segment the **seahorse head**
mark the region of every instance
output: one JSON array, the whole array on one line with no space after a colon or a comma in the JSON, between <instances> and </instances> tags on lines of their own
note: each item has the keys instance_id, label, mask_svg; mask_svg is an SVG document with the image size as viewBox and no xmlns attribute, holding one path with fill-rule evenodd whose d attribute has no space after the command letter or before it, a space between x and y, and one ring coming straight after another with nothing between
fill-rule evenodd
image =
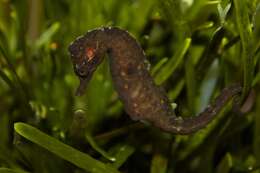
<instances>
[{"instance_id":1,"label":"seahorse head","mask_svg":"<svg viewBox=\"0 0 260 173\"><path fill-rule=\"evenodd\" d=\"M71 43L68 49L69 50L74 69L74 71L79 78L80 80L80 85L78 89L76 94L81 96L86 87L88 82L91 78L94 72L103 59L105 51L105 47L102 41L103 36L104 38L104 33L103 33L98 30L93 30L82 36L78 37L75 41Z\"/></svg>"}]
</instances>

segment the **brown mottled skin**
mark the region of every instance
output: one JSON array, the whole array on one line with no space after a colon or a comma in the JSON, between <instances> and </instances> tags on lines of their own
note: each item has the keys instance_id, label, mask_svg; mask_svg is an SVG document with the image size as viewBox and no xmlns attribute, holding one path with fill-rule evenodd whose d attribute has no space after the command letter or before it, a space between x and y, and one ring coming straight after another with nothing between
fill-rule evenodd
<instances>
[{"instance_id":1,"label":"brown mottled skin","mask_svg":"<svg viewBox=\"0 0 260 173\"><path fill-rule=\"evenodd\" d=\"M102 61L106 53L109 55L110 67L115 87L127 113L130 115L133 120L144 120L165 131L178 134L188 134L196 131L206 126L217 114L221 109L230 99L241 91L241 87L237 85L233 85L223 90L214 103L206 108L199 116L188 118L177 117L174 112L164 90L156 85L146 68L145 63L145 55L141 47L135 39L127 32L121 29L113 27L106 28L100 28L90 31L83 36L76 39L69 47L69 49L75 72L80 80L80 85L77 91L77 95L81 95L96 68ZM94 53L94 57L88 57L89 54L92 55ZM89 50L95 50L93 52L85 52Z\"/></svg>"}]
</instances>

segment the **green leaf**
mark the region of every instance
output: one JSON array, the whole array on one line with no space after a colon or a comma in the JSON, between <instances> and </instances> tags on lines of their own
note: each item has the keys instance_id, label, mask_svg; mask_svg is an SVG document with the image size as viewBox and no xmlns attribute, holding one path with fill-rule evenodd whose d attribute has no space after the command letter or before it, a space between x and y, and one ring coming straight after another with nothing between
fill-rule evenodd
<instances>
[{"instance_id":1,"label":"green leaf","mask_svg":"<svg viewBox=\"0 0 260 173\"><path fill-rule=\"evenodd\" d=\"M212 28L214 26L214 22L210 21L208 22L206 22L198 26L195 30L206 30Z\"/></svg>"},{"instance_id":2,"label":"green leaf","mask_svg":"<svg viewBox=\"0 0 260 173\"><path fill-rule=\"evenodd\" d=\"M155 154L153 157L151 167L151 173L166 173L167 169L167 167L168 159L163 156L164 155L159 154Z\"/></svg>"},{"instance_id":3,"label":"green leaf","mask_svg":"<svg viewBox=\"0 0 260 173\"><path fill-rule=\"evenodd\" d=\"M192 20L196 17L199 12L204 5L208 5L205 3L209 1L207 0L195 0L197 1L193 1L193 3L189 10L186 11L188 11L187 16L187 20L191 21Z\"/></svg>"},{"instance_id":4,"label":"green leaf","mask_svg":"<svg viewBox=\"0 0 260 173\"><path fill-rule=\"evenodd\" d=\"M252 31L251 24L250 24L248 11L247 4L245 0L234 0L235 9L236 15L236 21L238 28L239 33L242 43L242 60L244 73L243 76L243 91L242 98L244 99L249 91L252 82L254 69L253 59L252 52Z\"/></svg>"},{"instance_id":5,"label":"green leaf","mask_svg":"<svg viewBox=\"0 0 260 173\"><path fill-rule=\"evenodd\" d=\"M119 173L118 171L110 166L92 158L92 157L87 154L81 152L65 144L50 136L49 136L35 128L27 124L23 123L15 123L14 127L16 132L27 139L37 144L53 153L79 167L85 170L86 171L97 173Z\"/></svg>"},{"instance_id":6,"label":"green leaf","mask_svg":"<svg viewBox=\"0 0 260 173\"><path fill-rule=\"evenodd\" d=\"M186 38L183 43L179 48L175 54L168 62L158 73L155 77L155 83L159 85L161 84L168 79L181 63L182 62L187 51L190 46L191 42L191 38Z\"/></svg>"},{"instance_id":7,"label":"green leaf","mask_svg":"<svg viewBox=\"0 0 260 173\"><path fill-rule=\"evenodd\" d=\"M13 93L19 93L19 92L24 95L22 97L23 99L27 99L27 94L26 90L23 85L21 80L17 73L15 68L11 62L10 60L10 56L7 53L0 44L0 56L2 52L2 54L4 58L7 63L9 70L11 71L13 76L15 80L15 82L14 82L10 79L9 78L1 69L0 72L0 77L8 84L11 89L14 89L15 92ZM18 90L14 88L19 88L19 90Z\"/></svg>"},{"instance_id":8,"label":"green leaf","mask_svg":"<svg viewBox=\"0 0 260 173\"><path fill-rule=\"evenodd\" d=\"M256 39L256 41L258 40L259 42L260 32L260 19L259 21L260 15L260 2L259 2L253 15L252 23L253 25L254 31L254 35Z\"/></svg>"},{"instance_id":9,"label":"green leaf","mask_svg":"<svg viewBox=\"0 0 260 173\"><path fill-rule=\"evenodd\" d=\"M113 162L112 165L112 166L116 168L120 168L125 162L128 158L130 156L134 153L135 149L134 147L127 144L121 144L117 145L109 151L112 153L116 153L114 154L115 160L114 164Z\"/></svg>"},{"instance_id":10,"label":"green leaf","mask_svg":"<svg viewBox=\"0 0 260 173\"><path fill-rule=\"evenodd\" d=\"M0 168L0 173L30 173L25 171L12 169L6 168Z\"/></svg>"},{"instance_id":11,"label":"green leaf","mask_svg":"<svg viewBox=\"0 0 260 173\"><path fill-rule=\"evenodd\" d=\"M196 71L197 79L201 79L204 78L209 69L210 65L211 64L212 64L215 59L219 57L219 52L223 38L225 34L225 30L223 27L220 27L216 28L210 38L210 42L209 43L206 47L201 56L198 63L197 64Z\"/></svg>"},{"instance_id":12,"label":"green leaf","mask_svg":"<svg viewBox=\"0 0 260 173\"><path fill-rule=\"evenodd\" d=\"M162 59L153 67L151 71L151 75L154 76L161 68L168 60L168 58L164 58Z\"/></svg>"},{"instance_id":13,"label":"green leaf","mask_svg":"<svg viewBox=\"0 0 260 173\"><path fill-rule=\"evenodd\" d=\"M54 23L42 34L38 40L37 39L36 46L37 48L41 47L50 42L51 39L56 32L57 34L57 30L58 31L60 27L60 23L56 22Z\"/></svg>"},{"instance_id":14,"label":"green leaf","mask_svg":"<svg viewBox=\"0 0 260 173\"><path fill-rule=\"evenodd\" d=\"M176 99L182 90L185 84L185 80L183 79L182 79L176 83L175 87L168 92L168 98L172 101Z\"/></svg>"},{"instance_id":15,"label":"green leaf","mask_svg":"<svg viewBox=\"0 0 260 173\"><path fill-rule=\"evenodd\" d=\"M218 4L218 6L217 7L220 19L222 26L225 22L227 14L231 7L231 3L228 3L224 8L220 5L222 4Z\"/></svg>"},{"instance_id":16,"label":"green leaf","mask_svg":"<svg viewBox=\"0 0 260 173\"><path fill-rule=\"evenodd\" d=\"M253 86L254 86L258 83L260 82L260 72L257 74L256 75L253 81Z\"/></svg>"},{"instance_id":17,"label":"green leaf","mask_svg":"<svg viewBox=\"0 0 260 173\"><path fill-rule=\"evenodd\" d=\"M217 173L229 173L233 165L232 157L230 153L227 153L223 158L217 167Z\"/></svg>"},{"instance_id":18,"label":"green leaf","mask_svg":"<svg viewBox=\"0 0 260 173\"><path fill-rule=\"evenodd\" d=\"M105 151L97 145L97 144L93 138L90 134L86 133L85 137L86 137L87 140L93 149L95 150L104 157L109 160L114 162L115 160L116 162L116 158L115 158L111 156Z\"/></svg>"},{"instance_id":19,"label":"green leaf","mask_svg":"<svg viewBox=\"0 0 260 173\"><path fill-rule=\"evenodd\" d=\"M5 35L1 29L0 30L0 45L4 47L6 49L7 49L8 43L7 39Z\"/></svg>"},{"instance_id":20,"label":"green leaf","mask_svg":"<svg viewBox=\"0 0 260 173\"><path fill-rule=\"evenodd\" d=\"M0 68L0 78L4 79L3 80L4 82L5 80L5 83L11 88L9 89L13 89L15 92L15 86L12 81L13 80L9 79L9 78Z\"/></svg>"}]
</instances>

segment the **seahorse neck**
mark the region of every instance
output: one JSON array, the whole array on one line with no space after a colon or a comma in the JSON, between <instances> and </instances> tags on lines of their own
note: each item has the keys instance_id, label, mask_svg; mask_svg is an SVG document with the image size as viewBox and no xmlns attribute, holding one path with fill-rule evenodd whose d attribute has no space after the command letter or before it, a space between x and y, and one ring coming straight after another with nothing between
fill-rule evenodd
<instances>
[{"instance_id":1,"label":"seahorse neck","mask_svg":"<svg viewBox=\"0 0 260 173\"><path fill-rule=\"evenodd\" d=\"M116 54L117 56L112 58L127 59L133 59L137 58L140 63L141 61L139 60L143 60L145 59L145 55L142 48L141 47L134 37L135 36L130 35L127 31L119 29L119 28L114 27L112 28L105 28L106 37L105 41L106 43L107 51L109 54L112 53Z\"/></svg>"}]
</instances>

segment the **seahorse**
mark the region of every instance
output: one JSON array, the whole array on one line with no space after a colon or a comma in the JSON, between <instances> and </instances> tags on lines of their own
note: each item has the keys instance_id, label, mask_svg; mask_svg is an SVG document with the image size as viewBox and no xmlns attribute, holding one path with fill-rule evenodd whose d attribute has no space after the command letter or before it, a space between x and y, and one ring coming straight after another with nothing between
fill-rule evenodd
<instances>
[{"instance_id":1,"label":"seahorse","mask_svg":"<svg viewBox=\"0 0 260 173\"><path fill-rule=\"evenodd\" d=\"M188 118L184 118L176 115L166 94L165 90L161 87L156 85L145 65L146 57L144 52L137 40L126 31L116 27L103 27L89 31L84 35L79 37L73 42L70 45L68 49L70 53L75 73L79 77L80 83L76 93L78 95L82 95L86 87L94 72L105 57L104 55L107 54L109 59L110 70L116 92L117 90L120 100L123 102L125 111L128 113L133 120L145 121L162 130L167 132L184 135L195 132L203 128L213 120L222 108L228 101L241 92L241 86L237 84L230 85L230 86L223 89L213 103L207 107L204 111L197 116L192 116Z\"/></svg>"}]
</instances>

